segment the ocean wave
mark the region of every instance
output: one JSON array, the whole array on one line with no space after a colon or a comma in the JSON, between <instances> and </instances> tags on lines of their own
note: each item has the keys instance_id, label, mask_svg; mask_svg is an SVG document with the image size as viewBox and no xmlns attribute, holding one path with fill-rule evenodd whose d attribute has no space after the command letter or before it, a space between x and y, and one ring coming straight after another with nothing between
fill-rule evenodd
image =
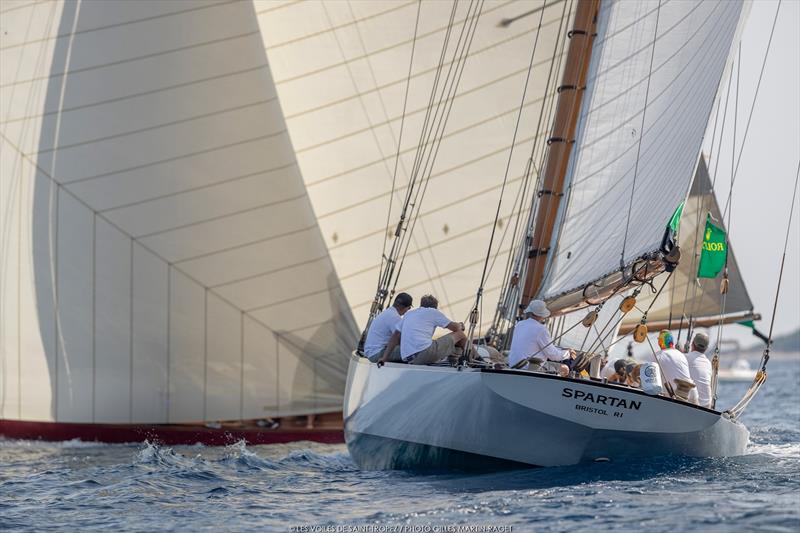
<instances>
[{"instance_id":1,"label":"ocean wave","mask_svg":"<svg viewBox=\"0 0 800 533\"><path fill-rule=\"evenodd\" d=\"M330 473L343 472L351 472L358 471L358 468L347 453L321 454L308 449L302 449L291 452L285 457L276 462L283 466L299 466L304 468L308 467Z\"/></svg>"},{"instance_id":2,"label":"ocean wave","mask_svg":"<svg viewBox=\"0 0 800 533\"><path fill-rule=\"evenodd\" d=\"M250 469L265 470L276 470L280 468L278 464L266 458L261 457L256 453L248 449L245 440L241 440L225 447L225 453L220 461L224 464L232 464Z\"/></svg>"},{"instance_id":3,"label":"ocean wave","mask_svg":"<svg viewBox=\"0 0 800 533\"><path fill-rule=\"evenodd\" d=\"M359 471L347 453L338 451L330 454L319 453L310 449L289 450L285 455L277 458L269 458L257 453L265 448L270 451L267 446L258 446L255 451L242 440L223 448L187 447L186 451L196 452L190 457L170 447L147 441L134 453L133 466L176 469L176 474L182 470L201 475L201 470L210 473L219 467L223 472L233 467L239 470L299 472L303 471L332 474Z\"/></svg>"},{"instance_id":4,"label":"ocean wave","mask_svg":"<svg viewBox=\"0 0 800 533\"><path fill-rule=\"evenodd\" d=\"M141 446L143 446L134 454L133 466L161 466L183 468L193 468L201 465L204 461L200 453L191 458L177 452L171 447L164 446L146 440Z\"/></svg>"}]
</instances>

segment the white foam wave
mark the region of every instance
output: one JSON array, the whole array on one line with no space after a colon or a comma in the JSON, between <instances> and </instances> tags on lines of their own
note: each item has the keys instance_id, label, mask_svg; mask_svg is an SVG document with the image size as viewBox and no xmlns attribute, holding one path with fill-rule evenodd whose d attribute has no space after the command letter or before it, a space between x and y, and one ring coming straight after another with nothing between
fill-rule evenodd
<instances>
[{"instance_id":1,"label":"white foam wave","mask_svg":"<svg viewBox=\"0 0 800 533\"><path fill-rule=\"evenodd\" d=\"M796 442L776 444L758 443L751 443L747 446L747 455L764 454L779 458L800 458L800 443Z\"/></svg>"}]
</instances>

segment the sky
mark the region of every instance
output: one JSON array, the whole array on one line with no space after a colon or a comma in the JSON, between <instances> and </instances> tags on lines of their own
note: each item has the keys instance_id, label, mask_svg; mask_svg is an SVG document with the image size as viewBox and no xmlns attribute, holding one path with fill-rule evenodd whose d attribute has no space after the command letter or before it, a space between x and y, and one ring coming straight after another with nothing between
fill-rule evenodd
<instances>
[{"instance_id":1,"label":"sky","mask_svg":"<svg viewBox=\"0 0 800 533\"><path fill-rule=\"evenodd\" d=\"M738 77L739 99L736 113L733 98L728 106L726 125L721 144L718 133L710 168L712 177L717 166L716 193L720 205L725 206L730 188L732 152L741 157L732 196L732 218L729 236L755 309L764 317L756 326L766 334L769 329L796 174L800 160L800 30L800 0L781 1L771 46L766 54L778 2L771 0L755 0L741 35L741 71ZM795 204L774 331L775 336L800 328L800 197ZM757 341L745 327L733 325L724 329L722 338L735 338L747 346ZM714 120L712 113L703 152L709 154L711 133ZM764 67L763 78L754 105L754 98L762 63ZM753 105L752 121L745 139L744 131ZM737 74L734 68L731 94L735 95ZM735 152L733 133L734 116L736 120ZM723 78L722 90L727 89L727 79ZM718 119L721 124L725 99Z\"/></svg>"}]
</instances>

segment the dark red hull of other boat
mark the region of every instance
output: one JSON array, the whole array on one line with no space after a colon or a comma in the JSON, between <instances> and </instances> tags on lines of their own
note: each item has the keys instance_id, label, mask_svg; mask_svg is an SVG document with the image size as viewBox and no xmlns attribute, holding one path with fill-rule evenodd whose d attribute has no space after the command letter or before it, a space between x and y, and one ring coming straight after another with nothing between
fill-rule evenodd
<instances>
[{"instance_id":1,"label":"dark red hull of other boat","mask_svg":"<svg viewBox=\"0 0 800 533\"><path fill-rule=\"evenodd\" d=\"M211 446L232 444L243 440L249 445L286 443L300 441L312 441L322 443L336 444L344 442L343 432L340 424L329 424L320 427L308 428L298 424L286 424L276 429L262 428L254 425L226 424L219 428L213 428L202 425L156 425L96 424L24 421L0 419L0 437L15 439L62 441L77 439L88 442L125 443L148 441L168 445L190 445L198 443Z\"/></svg>"}]
</instances>

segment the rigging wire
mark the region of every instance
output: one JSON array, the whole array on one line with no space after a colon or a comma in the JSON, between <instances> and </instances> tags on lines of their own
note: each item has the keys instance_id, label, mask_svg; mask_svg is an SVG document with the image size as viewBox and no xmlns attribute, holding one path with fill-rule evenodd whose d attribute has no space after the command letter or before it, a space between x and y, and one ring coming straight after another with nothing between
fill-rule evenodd
<instances>
[{"instance_id":1,"label":"rigging wire","mask_svg":"<svg viewBox=\"0 0 800 533\"><path fill-rule=\"evenodd\" d=\"M688 280L686 285L680 317L678 333L676 342L679 346L683 327L683 321L685 317L686 306L690 287L694 287L693 301L696 294L696 289L698 281L692 273L695 271L695 266L699 258L698 245L698 240L701 218L705 205L705 198L707 194L713 194L713 189L708 191L701 191L701 195L698 199L698 203L696 211L692 250L692 255L690 267L690 280L694 279L694 283ZM720 94L717 99L717 104L715 114L711 140L711 145L706 166L707 172L712 161L719 117L722 106L722 95ZM672 329L672 306L670 306L670 317L668 329ZM672 286L672 301L674 302L675 285ZM730 86L730 77L729 79L729 88Z\"/></svg>"},{"instance_id":2,"label":"rigging wire","mask_svg":"<svg viewBox=\"0 0 800 533\"><path fill-rule=\"evenodd\" d=\"M778 0L778 2L772 24L769 38L760 69L759 75L750 109L748 114L748 118L737 158L735 154L736 150L736 146L734 141L733 148L734 153L732 157L736 157L736 163L732 168L731 185L725 205L721 215L723 220L727 214L730 221L730 214L728 213L731 203L733 187L737 178L739 166L744 149L752 118L772 43L782 0ZM691 331L694 321L694 308L696 304L696 300L693 295L692 310L689 319L689 331ZM714 174L712 182L712 194L715 189L718 168L720 164L716 163L714 170ZM723 118L722 131L720 135L720 148L725 127L725 119L727 115L727 99ZM733 67L729 81L728 94L730 94L731 81L733 77ZM727 244L729 228L725 238ZM726 268L727 266L727 254L726 256Z\"/></svg>"},{"instance_id":3,"label":"rigging wire","mask_svg":"<svg viewBox=\"0 0 800 533\"><path fill-rule=\"evenodd\" d=\"M536 178L530 194L530 204L524 227L520 223L522 219L522 209L515 219L515 227L512 237L512 246L507 257L503 280L501 284L501 292L490 329L494 333L499 333L501 323L512 320L517 311L517 294L521 292L520 280L524 282L527 250L531 243L533 222L537 209L535 191L540 187L542 167L541 163L536 169L537 153L541 145L537 142L541 134L542 126L551 122L556 98L554 74L560 71L565 39L555 38L547 79L544 88L542 101L526 170L526 180L530 180L530 172L536 170ZM572 2L568 5L565 1L556 35L561 36L567 22L567 13L572 13ZM510 281L516 275L516 283L512 285ZM549 99L549 110L545 113Z\"/></svg>"},{"instance_id":4,"label":"rigging wire","mask_svg":"<svg viewBox=\"0 0 800 533\"><path fill-rule=\"evenodd\" d=\"M470 23L460 55L458 51L463 33L463 28L455 47L454 60L450 67L456 64L454 79L447 88L447 83L450 79L451 67L448 71L439 104L445 103L444 109L437 125L436 130L426 162L422 172L424 182L415 195L413 204L416 209L406 233L412 233L419 217L421 202L427 190L434 164L442 141L443 135L453 104L472 42L483 7L485 0L480 0L470 20L469 11L472 6L472 2L468 8L468 14L464 24ZM407 241L396 273L391 293L395 291L404 264L408 249Z\"/></svg>"},{"instance_id":5,"label":"rigging wire","mask_svg":"<svg viewBox=\"0 0 800 533\"><path fill-rule=\"evenodd\" d=\"M386 226L382 247L381 264L379 271L383 271L384 261L386 258L386 244L388 239L393 202L395 193L397 172L399 164L402 141L404 130L404 124L407 108L408 97L414 57L421 11L421 0L417 0L417 11L407 76L400 127L399 136L397 143L397 149L393 174L391 192L389 198L389 206L387 211Z\"/></svg>"},{"instance_id":6,"label":"rigging wire","mask_svg":"<svg viewBox=\"0 0 800 533\"><path fill-rule=\"evenodd\" d=\"M769 359L770 346L771 346L775 319L777 311L777 306L780 294L783 273L784 269L786 254L788 247L789 238L794 210L795 203L798 187L798 182L800 182L800 162L799 160L796 174L792 199L787 227L778 280L769 331L767 344L762 357L761 366L761 371L766 373L766 366Z\"/></svg>"},{"instance_id":7,"label":"rigging wire","mask_svg":"<svg viewBox=\"0 0 800 533\"><path fill-rule=\"evenodd\" d=\"M798 161L798 165L796 173L790 210L787 225L786 234L780 267L769 332L766 345L760 363L761 367L754 378L753 382L738 403L727 411L734 418L738 417L747 406L766 380L767 376L766 366L769 360L775 318L777 313L777 307L779 299L786 255L794 210L798 186L798 182L800 182L800 161Z\"/></svg>"},{"instance_id":8,"label":"rigging wire","mask_svg":"<svg viewBox=\"0 0 800 533\"><path fill-rule=\"evenodd\" d=\"M782 1L783 0L779 0L774 17L768 42L758 79L743 136L742 141L732 178L732 182L735 182L738 172L739 166L749 130L762 80L765 68L770 50L779 13ZM723 218L728 210L731 198L729 192L728 200L723 211Z\"/></svg>"},{"instance_id":9,"label":"rigging wire","mask_svg":"<svg viewBox=\"0 0 800 533\"><path fill-rule=\"evenodd\" d=\"M714 195L715 188L719 167L720 156L723 140L725 133L733 78L734 68L733 61L731 61L731 67L725 99L725 105L723 111L723 118L721 126L718 147L717 145L718 152L716 161L713 160L714 139L712 136L712 145L709 157L709 170L713 162L713 173L711 185L710 195ZM703 284L696 275L693 263L692 267L693 277L691 305L687 325L687 338L689 338L693 330L694 317L697 301L697 288ZM689 285L688 283L681 317L681 330L685 314ZM700 227L702 210L698 210L697 225L697 230ZM697 238L694 249L695 253L694 257L699 258L699 253L697 249Z\"/></svg>"},{"instance_id":10,"label":"rigging wire","mask_svg":"<svg viewBox=\"0 0 800 533\"><path fill-rule=\"evenodd\" d=\"M736 142L740 80L741 64L741 40L738 49L737 66L736 89L734 104L734 120L731 159L731 180L728 199L729 203L732 198L735 176ZM716 356L719 352L719 347L721 340L728 290L726 286L721 295L720 308L720 315L717 327L717 335L715 351ZM728 219L726 227L725 240L725 260L722 283L727 285L728 276L729 247L731 227L731 220L732 208L728 212Z\"/></svg>"},{"instance_id":11,"label":"rigging wire","mask_svg":"<svg viewBox=\"0 0 800 533\"><path fill-rule=\"evenodd\" d=\"M476 294L476 298L473 313L479 316L479 309L481 305L486 276L501 209L505 190L507 183L515 146L523 111L535 55L538 47L544 13L545 9L541 9L540 16L531 54L525 82L520 103L517 117L508 156L504 175L491 232L479 285ZM470 325L469 332L467 336L467 347L471 346L476 324L480 317L475 315L476 320L471 320Z\"/></svg>"},{"instance_id":12,"label":"rigging wire","mask_svg":"<svg viewBox=\"0 0 800 533\"><path fill-rule=\"evenodd\" d=\"M385 168L388 176L391 177L393 184L396 179L397 166L398 161L407 177L411 177L406 169L402 159L396 159L395 164L395 169L393 172L387 163L391 156L385 155L380 143L373 128L371 132L378 151L383 158L380 160ZM391 122L384 100L380 90L378 90L379 85L370 61L367 57L366 64L371 76L372 82L376 90L376 95L387 124ZM420 258L421 265L424 270L429 282L434 283L434 279L441 281L442 276L435 255L431 255L431 259L433 271L436 276L432 276L429 268L424 258ZM368 55L368 50L358 24L355 24L353 28L358 38L363 54ZM385 248L386 238L391 235L387 227L386 233L384 235L384 243L382 248L381 263L378 272L380 273L385 260ZM358 100L368 124L372 129L372 123L369 118L369 113L361 97ZM390 129L389 132L392 142L398 146L398 152L401 145L402 147L402 124L401 127L401 137L399 140ZM430 247L431 241L423 224L422 229L423 243ZM346 0L346 2L351 19L355 22L358 20L352 8L350 0ZM355 89L357 90L358 85L349 64L347 70ZM390 216L394 191L394 187L390 195L390 205L387 214L387 226ZM343 58L345 57L345 53L341 45L340 39L337 36L336 40ZM415 245L419 248L420 243L416 236L412 236ZM330 25L333 24L331 20L327 9L324 9ZM416 27L415 29L415 38L411 40L413 48L416 43ZM406 92L406 99L408 93L409 85L407 79ZM418 3L417 7L419 16L420 5ZM405 111L401 118L405 119ZM380 289L380 286L376 290L376 295Z\"/></svg>"},{"instance_id":13,"label":"rigging wire","mask_svg":"<svg viewBox=\"0 0 800 533\"><path fill-rule=\"evenodd\" d=\"M641 146L645 131L644 132L646 113L648 105L650 85L652 75L654 58L658 32L658 27L662 0L659 0L658 8L656 12L656 17L650 61L648 77L645 94L644 107L642 111L642 121L640 129L634 173L631 189L631 195L627 215L622 250L620 258L620 267L623 271L625 267L625 254L630 223L630 219L633 205L637 175L641 152Z\"/></svg>"},{"instance_id":14,"label":"rigging wire","mask_svg":"<svg viewBox=\"0 0 800 533\"><path fill-rule=\"evenodd\" d=\"M414 160L412 164L411 174L416 178L419 174L419 166L423 157L425 148L429 142L430 135L432 131L429 127L432 111L434 111L434 119L438 113L438 106L434 109L434 104L445 62L446 54L448 48L457 9L457 2L454 0L440 55L439 61L437 66L425 115L421 129ZM410 200L413 192L413 188L409 188L406 192L406 203ZM455 54L448 70L448 76L452 69L453 63L455 60ZM462 34L467 21L469 17L466 16L462 28Z\"/></svg>"},{"instance_id":15,"label":"rigging wire","mask_svg":"<svg viewBox=\"0 0 800 533\"><path fill-rule=\"evenodd\" d=\"M432 89L418 146L414 164L410 176L399 221L396 227L394 238L389 256L385 258L385 267L381 268L378 285L365 332L376 314L384 306L386 299L391 297L389 288L395 275L395 268L397 264L397 256L402 250L408 227L406 220L410 209L414 210L410 200L418 180L418 174L415 170L417 160L421 157L420 152L424 147L423 143L428 122L443 66L456 12L457 4L454 0L450 15ZM380 263L384 266L384 256ZM362 333L362 339L366 336ZM464 22L466 25L467 17Z\"/></svg>"},{"instance_id":16,"label":"rigging wire","mask_svg":"<svg viewBox=\"0 0 800 533\"><path fill-rule=\"evenodd\" d=\"M452 106L456 85L452 82L454 69L457 74L465 56L466 47L459 52L462 42L466 43L465 35L470 36L474 19L469 21L470 25L468 30L467 22L470 16L468 12L472 9L473 1L468 7L467 15L456 42L454 53L454 60L450 62L444 81L441 95L435 107L430 128L424 132L424 137L418 150L417 155L415 174L423 176L426 185L430 176L446 123L446 119L449 115L449 110ZM422 190L421 186L414 191L412 206L417 206ZM433 96L437 88L435 83ZM441 108L442 114L438 115Z\"/></svg>"}]
</instances>

